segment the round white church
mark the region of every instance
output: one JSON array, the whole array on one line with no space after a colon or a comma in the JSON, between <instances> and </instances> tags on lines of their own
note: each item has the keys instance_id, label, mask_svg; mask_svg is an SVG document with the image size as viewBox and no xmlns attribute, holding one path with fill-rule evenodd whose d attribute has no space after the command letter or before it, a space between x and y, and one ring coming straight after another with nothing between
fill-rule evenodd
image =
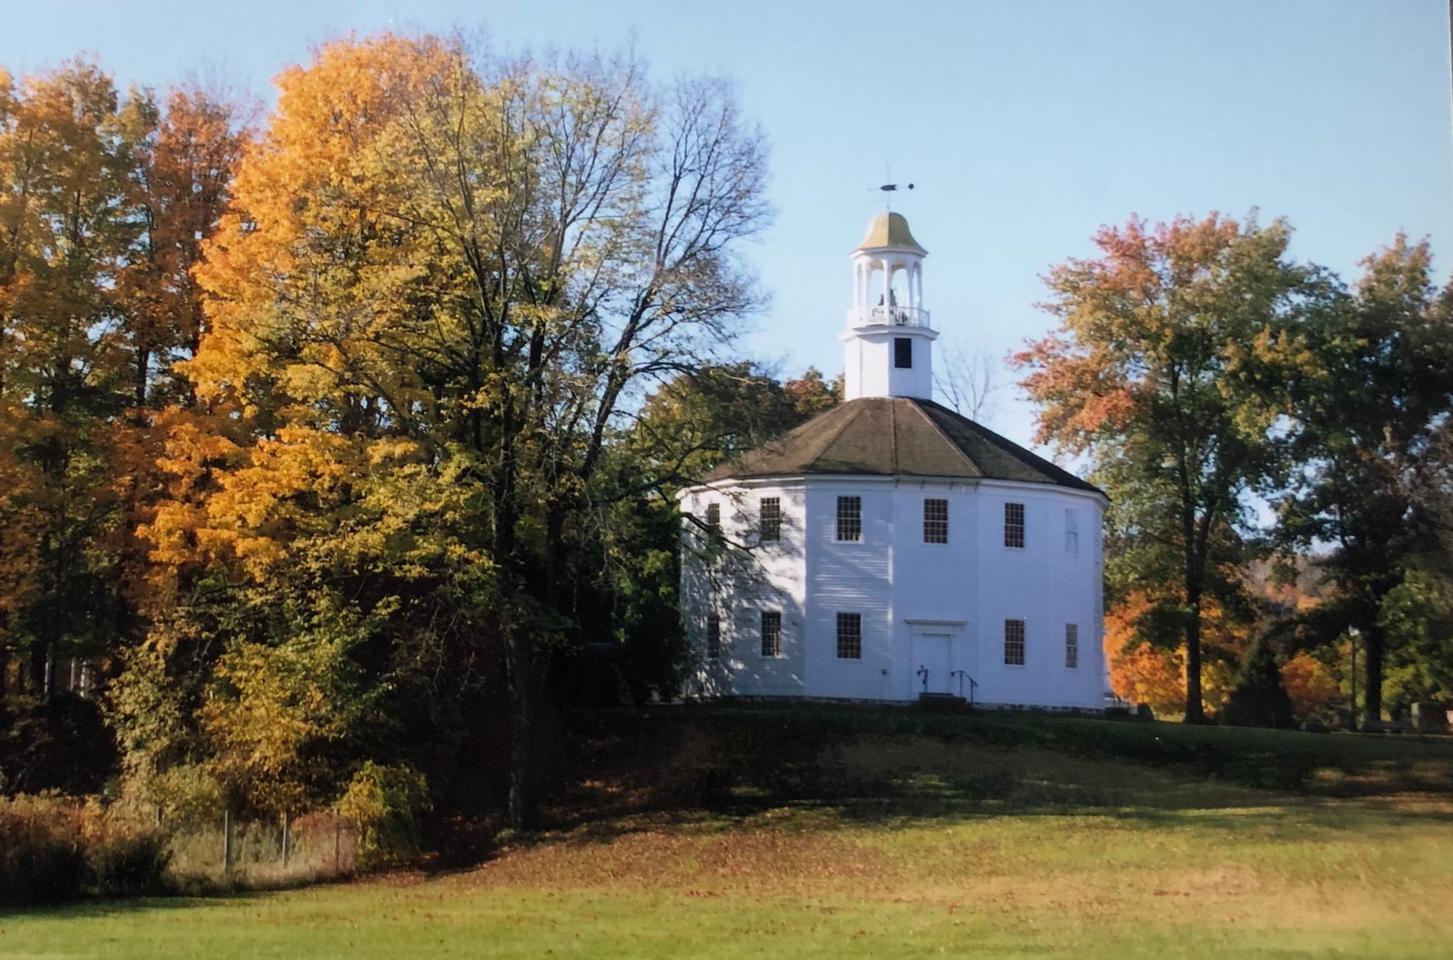
<instances>
[{"instance_id":1,"label":"round white church","mask_svg":"<svg viewBox=\"0 0 1453 960\"><path fill-rule=\"evenodd\" d=\"M844 340L844 402L780 438L729 463L680 495L683 512L682 614L693 663L688 692L692 695L906 701L929 697L961 697L980 705L1099 710L1106 690L1102 646L1102 514L1107 499L1096 487L932 400L932 348L938 335L923 304L923 250L899 213L877 215L852 257L854 294Z\"/></svg>"}]
</instances>

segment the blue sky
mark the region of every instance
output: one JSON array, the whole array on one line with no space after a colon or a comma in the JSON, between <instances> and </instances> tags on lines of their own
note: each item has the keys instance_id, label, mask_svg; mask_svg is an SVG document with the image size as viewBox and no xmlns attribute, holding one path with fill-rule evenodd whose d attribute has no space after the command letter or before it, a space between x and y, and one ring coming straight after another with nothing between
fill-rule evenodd
<instances>
[{"instance_id":1,"label":"blue sky","mask_svg":"<svg viewBox=\"0 0 1453 960\"><path fill-rule=\"evenodd\" d=\"M1224 0L1201 2L1003 0L941 3L777 2L409 2L29 2L5 0L0 63L17 73L41 70L81 51L94 55L122 81L160 85L193 75L223 78L268 99L270 78L322 40L350 31L484 26L497 48L636 48L662 80L680 72L720 72L736 79L746 112L762 124L772 144L774 226L750 251L774 300L743 348L789 372L813 364L833 375L842 367L838 337L851 291L847 254L880 204L885 163L919 188L896 202L931 255L925 266L925 300L946 340L999 357L1049 328L1039 278L1052 263L1089 252L1096 227L1137 213L1152 219L1259 208L1264 219L1285 215L1297 229L1294 252L1352 277L1358 260L1399 231L1431 237L1443 271L1453 256L1453 115L1450 105L1448 6L1441 0ZM1028 440L1033 413L1005 373L992 424L1016 439Z\"/></svg>"}]
</instances>

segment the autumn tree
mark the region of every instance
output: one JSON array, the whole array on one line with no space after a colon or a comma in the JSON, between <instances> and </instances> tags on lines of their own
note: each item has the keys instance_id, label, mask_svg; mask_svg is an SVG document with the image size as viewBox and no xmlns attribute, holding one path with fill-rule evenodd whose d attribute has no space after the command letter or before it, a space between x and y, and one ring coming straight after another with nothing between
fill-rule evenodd
<instances>
[{"instance_id":1,"label":"autumn tree","mask_svg":"<svg viewBox=\"0 0 1453 960\"><path fill-rule=\"evenodd\" d=\"M277 110L236 176L235 205L197 274L209 295L208 325L196 358L186 366L202 401L235 410L253 433L252 463L232 472L265 486L272 482L256 455L309 460L308 475L343 497L336 513L304 507L290 518L276 514L257 532L256 490L219 524L204 516L198 541L218 545L222 561L267 574L287 565L298 534L340 523L354 494L349 463L377 463L449 482L460 498L457 550L479 558L472 594L453 596L482 658L498 657L509 708L511 817L525 823L534 806L539 714L553 651L579 634L569 587L573 558L593 540L601 463L621 416L646 384L692 367L730 337L735 319L758 304L750 277L733 253L737 242L764 223L762 138L740 119L728 88L718 81L686 80L665 91L649 86L636 63L585 58L543 62L494 59L450 38L381 36L322 47L311 65L282 75Z\"/></svg>"},{"instance_id":2,"label":"autumn tree","mask_svg":"<svg viewBox=\"0 0 1453 960\"><path fill-rule=\"evenodd\" d=\"M27 663L27 688L47 702L55 687L58 658L104 654L125 620L117 570L118 546L124 535L115 483L113 429L127 405L128 336L132 314L123 279L144 229L130 196L141 143L149 136L156 113L149 93L138 90L122 98L107 75L92 64L77 62L17 84L0 75L0 365L4 469L13 479L5 507L9 565L3 586L10 614L0 628Z\"/></svg>"},{"instance_id":3,"label":"autumn tree","mask_svg":"<svg viewBox=\"0 0 1453 960\"><path fill-rule=\"evenodd\" d=\"M105 665L134 637L139 622L126 566L141 556L130 539L132 502L145 485L148 456L135 454L153 411L177 391L154 392L155 383L174 380L169 364L195 343L197 304L189 274L201 238L215 220L231 170L224 155L209 154L207 171L192 175L179 158L214 147L219 137L196 117L226 115L196 92L174 94L163 107L148 89L119 92L109 76L93 63L75 62L17 83L0 70L0 481L4 547L0 552L0 695L13 679L44 705L62 682L57 669L67 659ZM22 665L20 678L8 665Z\"/></svg>"},{"instance_id":4,"label":"autumn tree","mask_svg":"<svg viewBox=\"0 0 1453 960\"><path fill-rule=\"evenodd\" d=\"M1266 226L1213 214L1200 222L1182 218L1152 227L1134 217L1121 227L1104 227L1095 238L1101 256L1059 264L1049 272L1047 310L1061 322L1058 329L1017 355L1024 389L1039 406L1037 441L1085 459L1110 497L1107 577L1111 599L1139 590L1153 600L1136 625L1140 639L1183 650L1187 722L1202 720L1202 629L1208 600L1229 611L1246 603L1240 573L1248 522L1244 495L1277 475L1280 449L1271 436L1279 416L1266 378L1286 330L1325 308L1331 285L1318 269L1292 262L1286 254L1291 229L1281 220Z\"/></svg>"},{"instance_id":5,"label":"autumn tree","mask_svg":"<svg viewBox=\"0 0 1453 960\"><path fill-rule=\"evenodd\" d=\"M1289 490L1279 501L1279 532L1285 545L1317 554L1317 565L1334 589L1307 622L1327 645L1354 629L1365 652L1365 723L1376 726L1383 716L1382 695L1391 640L1422 635L1416 610L1430 611L1440 574L1420 569L1423 558L1443 552L1437 498L1446 489L1448 450L1438 442L1453 408L1453 287L1441 289L1433 282L1430 246L1401 237L1363 262L1364 273L1341 309L1314 316L1302 331L1297 355L1309 359L1286 366L1293 455L1297 464Z\"/></svg>"}]
</instances>

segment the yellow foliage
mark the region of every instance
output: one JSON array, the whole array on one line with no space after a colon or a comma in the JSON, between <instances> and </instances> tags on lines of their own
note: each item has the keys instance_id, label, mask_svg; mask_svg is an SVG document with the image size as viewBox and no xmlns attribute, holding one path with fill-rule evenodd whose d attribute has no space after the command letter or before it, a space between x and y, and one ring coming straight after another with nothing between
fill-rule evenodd
<instances>
[{"instance_id":1,"label":"yellow foliage","mask_svg":"<svg viewBox=\"0 0 1453 960\"><path fill-rule=\"evenodd\" d=\"M1313 713L1339 696L1339 685L1323 663L1302 650L1281 666L1282 683L1292 702L1295 713L1300 716Z\"/></svg>"},{"instance_id":2,"label":"yellow foliage","mask_svg":"<svg viewBox=\"0 0 1453 960\"><path fill-rule=\"evenodd\" d=\"M1184 657L1180 650L1173 651L1135 643L1136 621L1150 609L1150 601L1144 593L1136 593L1107 613L1105 622L1104 649L1109 668L1111 689L1121 698L1133 703L1148 703L1158 716L1178 715L1184 712L1186 692ZM1212 712L1219 710L1230 693L1236 665L1251 644L1251 627L1230 622L1216 604L1206 604L1202 612L1203 661L1202 666L1203 704Z\"/></svg>"}]
</instances>

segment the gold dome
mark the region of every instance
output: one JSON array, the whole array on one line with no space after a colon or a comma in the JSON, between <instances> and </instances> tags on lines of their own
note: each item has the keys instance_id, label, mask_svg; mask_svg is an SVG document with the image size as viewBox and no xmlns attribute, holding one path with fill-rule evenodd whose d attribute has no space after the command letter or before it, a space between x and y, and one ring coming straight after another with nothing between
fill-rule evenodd
<instances>
[{"instance_id":1,"label":"gold dome","mask_svg":"<svg viewBox=\"0 0 1453 960\"><path fill-rule=\"evenodd\" d=\"M912 251L924 256L928 253L920 246L912 235L906 218L897 212L884 211L876 216L870 223L866 235L856 249L861 250L885 248L892 248Z\"/></svg>"}]
</instances>

